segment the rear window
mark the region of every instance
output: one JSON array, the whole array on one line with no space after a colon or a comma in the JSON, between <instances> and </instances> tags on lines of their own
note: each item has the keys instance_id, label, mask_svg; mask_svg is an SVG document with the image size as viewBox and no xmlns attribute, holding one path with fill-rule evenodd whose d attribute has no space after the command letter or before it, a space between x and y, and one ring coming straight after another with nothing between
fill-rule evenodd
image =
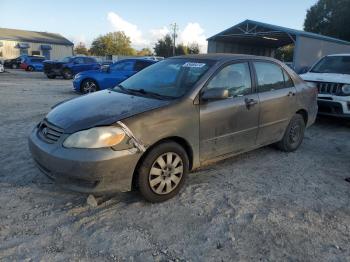
<instances>
[{"instance_id":1,"label":"rear window","mask_svg":"<svg viewBox=\"0 0 350 262\"><path fill-rule=\"evenodd\" d=\"M33 62L39 62L39 63L44 61L46 59L42 58L31 58L33 59L29 59Z\"/></svg>"}]
</instances>

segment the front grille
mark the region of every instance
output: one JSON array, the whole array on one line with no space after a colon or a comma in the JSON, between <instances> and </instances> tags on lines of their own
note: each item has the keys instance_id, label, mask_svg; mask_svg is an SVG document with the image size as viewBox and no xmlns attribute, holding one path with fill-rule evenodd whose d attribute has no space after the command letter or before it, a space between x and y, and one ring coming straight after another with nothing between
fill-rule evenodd
<instances>
[{"instance_id":1,"label":"front grille","mask_svg":"<svg viewBox=\"0 0 350 262\"><path fill-rule=\"evenodd\" d=\"M63 133L63 131L61 128L57 127L45 120L44 120L40 123L38 132L41 138L45 141L49 143L53 143L57 142Z\"/></svg>"},{"instance_id":2,"label":"front grille","mask_svg":"<svg viewBox=\"0 0 350 262\"><path fill-rule=\"evenodd\" d=\"M320 82L315 82L317 86L319 95L320 94L325 94L338 95L342 92L341 90L344 84L338 83Z\"/></svg>"}]
</instances>

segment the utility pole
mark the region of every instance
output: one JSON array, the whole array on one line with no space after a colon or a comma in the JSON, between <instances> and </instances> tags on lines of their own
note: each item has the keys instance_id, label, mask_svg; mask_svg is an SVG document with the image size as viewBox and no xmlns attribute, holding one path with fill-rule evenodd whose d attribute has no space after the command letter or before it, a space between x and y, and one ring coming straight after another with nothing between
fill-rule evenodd
<instances>
[{"instance_id":1,"label":"utility pole","mask_svg":"<svg viewBox=\"0 0 350 262\"><path fill-rule=\"evenodd\" d=\"M173 56L175 56L176 40L178 28L178 25L175 23L173 23L169 26L171 27L173 42Z\"/></svg>"}]
</instances>

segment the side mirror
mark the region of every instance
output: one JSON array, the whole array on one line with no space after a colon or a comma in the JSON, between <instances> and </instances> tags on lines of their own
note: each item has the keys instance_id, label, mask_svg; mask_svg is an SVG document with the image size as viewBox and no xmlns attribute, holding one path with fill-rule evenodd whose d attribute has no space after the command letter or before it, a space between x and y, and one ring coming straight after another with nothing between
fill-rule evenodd
<instances>
[{"instance_id":1,"label":"side mirror","mask_svg":"<svg viewBox=\"0 0 350 262\"><path fill-rule=\"evenodd\" d=\"M228 89L218 88L213 88L205 90L201 97L201 98L203 101L214 100L221 100L229 98L229 93Z\"/></svg>"},{"instance_id":2,"label":"side mirror","mask_svg":"<svg viewBox=\"0 0 350 262\"><path fill-rule=\"evenodd\" d=\"M101 68L102 72L106 72L106 73L110 72L110 66L108 65L103 65Z\"/></svg>"}]
</instances>

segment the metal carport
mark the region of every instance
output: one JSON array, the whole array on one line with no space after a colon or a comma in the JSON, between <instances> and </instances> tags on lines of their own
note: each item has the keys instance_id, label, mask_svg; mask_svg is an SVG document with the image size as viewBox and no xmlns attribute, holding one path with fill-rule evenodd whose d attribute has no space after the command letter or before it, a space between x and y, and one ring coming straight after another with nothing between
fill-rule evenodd
<instances>
[{"instance_id":1,"label":"metal carport","mask_svg":"<svg viewBox=\"0 0 350 262\"><path fill-rule=\"evenodd\" d=\"M298 72L304 68L309 67L322 57L326 55L340 53L350 53L350 42L313 33L283 27L259 22L250 20L245 21L219 33L207 39L208 41L208 53L234 53L258 55L274 57L275 53L278 48L292 44L294 47L293 62L294 69Z\"/></svg>"}]
</instances>

